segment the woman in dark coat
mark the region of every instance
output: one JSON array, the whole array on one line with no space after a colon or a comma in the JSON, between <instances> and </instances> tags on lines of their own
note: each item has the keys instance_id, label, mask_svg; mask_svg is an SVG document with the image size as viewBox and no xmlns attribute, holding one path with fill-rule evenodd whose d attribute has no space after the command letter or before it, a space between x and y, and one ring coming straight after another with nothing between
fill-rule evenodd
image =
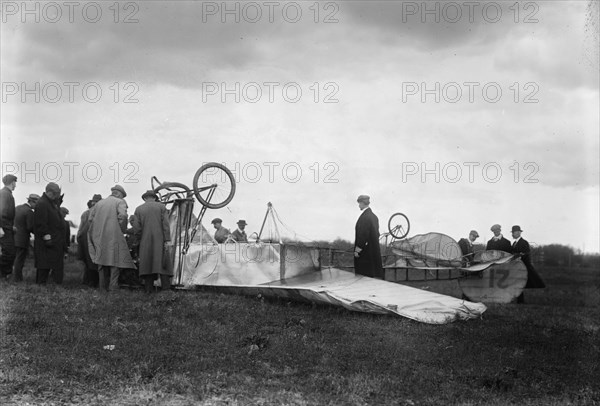
<instances>
[{"instance_id":1,"label":"woman in dark coat","mask_svg":"<svg viewBox=\"0 0 600 406\"><path fill-rule=\"evenodd\" d=\"M60 187L51 181L46 187L46 191L38 201L34 214L34 233L35 237L34 246L34 253L36 272L36 283L41 284L46 284L51 269L52 270L54 279L57 284L61 284L63 280L64 260L64 256L67 246L65 239L66 235L65 222L59 208L58 201L60 194Z\"/></svg>"}]
</instances>

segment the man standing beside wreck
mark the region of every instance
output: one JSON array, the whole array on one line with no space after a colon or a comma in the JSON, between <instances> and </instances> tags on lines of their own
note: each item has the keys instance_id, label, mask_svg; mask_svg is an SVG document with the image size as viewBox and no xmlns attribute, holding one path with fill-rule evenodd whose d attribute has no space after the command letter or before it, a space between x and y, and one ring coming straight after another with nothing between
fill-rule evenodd
<instances>
[{"instance_id":1,"label":"man standing beside wreck","mask_svg":"<svg viewBox=\"0 0 600 406\"><path fill-rule=\"evenodd\" d=\"M124 199L127 195L122 185L115 185L111 190L111 195L99 201L90 212L89 217L90 224L88 233L89 251L92 262L99 265L99 288L115 292L119 289L118 280L121 269L136 268L124 237L124 233L127 227L127 204Z\"/></svg>"},{"instance_id":2,"label":"man standing beside wreck","mask_svg":"<svg viewBox=\"0 0 600 406\"><path fill-rule=\"evenodd\" d=\"M355 229L354 260L354 265L355 273L370 277L384 279L382 261L379 243L379 224L377 216L373 213L369 206L370 204L370 197L366 195L360 195L357 200L359 207L362 212L357 221Z\"/></svg>"}]
</instances>

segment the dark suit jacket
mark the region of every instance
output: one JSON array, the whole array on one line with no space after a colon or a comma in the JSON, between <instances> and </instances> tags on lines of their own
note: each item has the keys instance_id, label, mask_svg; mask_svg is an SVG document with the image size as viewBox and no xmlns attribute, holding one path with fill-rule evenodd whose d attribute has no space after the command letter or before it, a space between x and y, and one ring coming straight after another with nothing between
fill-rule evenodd
<instances>
[{"instance_id":1,"label":"dark suit jacket","mask_svg":"<svg viewBox=\"0 0 600 406\"><path fill-rule=\"evenodd\" d=\"M38 201L34 213L34 229L35 241L34 245L35 267L39 269L62 269L63 265L63 256L67 246L65 241L66 235L66 225L58 205L49 199L44 192L42 196ZM43 239L46 234L51 235L51 246L47 246Z\"/></svg>"},{"instance_id":2,"label":"dark suit jacket","mask_svg":"<svg viewBox=\"0 0 600 406\"><path fill-rule=\"evenodd\" d=\"M544 288L545 284L533 266L531 262L530 251L530 246L528 242L521 237L517 242L512 244L512 254L521 254L521 259L525 265L527 269L528 273L528 279L525 288Z\"/></svg>"},{"instance_id":3,"label":"dark suit jacket","mask_svg":"<svg viewBox=\"0 0 600 406\"><path fill-rule=\"evenodd\" d=\"M15 210L15 203L13 195L11 190L6 186L0 189L0 226L3 228L8 228L12 229L14 224Z\"/></svg>"},{"instance_id":4,"label":"dark suit jacket","mask_svg":"<svg viewBox=\"0 0 600 406\"><path fill-rule=\"evenodd\" d=\"M231 235L234 240L238 242L248 242L247 240L247 236L245 232L241 232L237 229L233 231Z\"/></svg>"},{"instance_id":5,"label":"dark suit jacket","mask_svg":"<svg viewBox=\"0 0 600 406\"><path fill-rule=\"evenodd\" d=\"M474 252L472 244L470 243L468 239L464 238L461 238L458 243L462 253L463 257L463 262L472 262L474 257Z\"/></svg>"},{"instance_id":6,"label":"dark suit jacket","mask_svg":"<svg viewBox=\"0 0 600 406\"><path fill-rule=\"evenodd\" d=\"M377 216L373 213L371 209L367 207L362 213L357 221L355 229L355 242L354 246L362 249L358 258L354 258L355 273L376 278L384 278L382 261L379 243L379 225Z\"/></svg>"},{"instance_id":7,"label":"dark suit jacket","mask_svg":"<svg viewBox=\"0 0 600 406\"><path fill-rule=\"evenodd\" d=\"M33 231L34 225L34 212L30 205L25 203L16 207L15 212L15 217L14 224L17 228L15 235L15 247L25 248L29 246L30 235Z\"/></svg>"},{"instance_id":8,"label":"dark suit jacket","mask_svg":"<svg viewBox=\"0 0 600 406\"><path fill-rule=\"evenodd\" d=\"M496 241L495 242L493 238L487 242L486 250L495 250L504 251L509 253L513 252L512 251L511 243L503 236L500 240Z\"/></svg>"}]
</instances>

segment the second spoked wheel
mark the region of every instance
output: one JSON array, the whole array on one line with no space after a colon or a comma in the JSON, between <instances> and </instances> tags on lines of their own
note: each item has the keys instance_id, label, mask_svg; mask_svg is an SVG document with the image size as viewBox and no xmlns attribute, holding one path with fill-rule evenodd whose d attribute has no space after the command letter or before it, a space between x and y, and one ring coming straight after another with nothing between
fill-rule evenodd
<instances>
[{"instance_id":1,"label":"second spoked wheel","mask_svg":"<svg viewBox=\"0 0 600 406\"><path fill-rule=\"evenodd\" d=\"M233 198L235 193L236 187L235 179L231 171L223 164L211 162L200 167L196 172L193 179L193 191L194 195L201 204L211 209L217 209L226 206Z\"/></svg>"},{"instance_id":2,"label":"second spoked wheel","mask_svg":"<svg viewBox=\"0 0 600 406\"><path fill-rule=\"evenodd\" d=\"M393 237L397 239L401 239L405 238L408 234L410 230L410 222L406 215L402 213L394 213L390 218L388 222L388 229L390 233Z\"/></svg>"}]
</instances>

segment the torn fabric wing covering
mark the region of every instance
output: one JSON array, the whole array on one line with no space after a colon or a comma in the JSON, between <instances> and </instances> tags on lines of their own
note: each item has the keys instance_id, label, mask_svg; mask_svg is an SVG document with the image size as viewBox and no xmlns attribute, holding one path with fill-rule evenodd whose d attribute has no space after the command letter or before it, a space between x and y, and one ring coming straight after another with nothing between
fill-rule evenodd
<instances>
[{"instance_id":1,"label":"torn fabric wing covering","mask_svg":"<svg viewBox=\"0 0 600 406\"><path fill-rule=\"evenodd\" d=\"M394 253L401 256L402 260L406 262L406 266L415 267L461 267L462 263L462 253L459 245L454 239L444 234L432 232L420 235L416 235L408 239L394 241L390 245Z\"/></svg>"},{"instance_id":2,"label":"torn fabric wing covering","mask_svg":"<svg viewBox=\"0 0 600 406\"><path fill-rule=\"evenodd\" d=\"M230 243L226 244L191 244L186 255L182 256L181 273L177 277L184 288L190 289L199 285L219 287L224 290L245 294L259 294L340 306L355 311L384 314L395 314L426 323L439 324L479 317L487 309L484 305L381 280L366 277L335 268L320 269L318 249L299 245L259 243Z\"/></svg>"}]
</instances>

